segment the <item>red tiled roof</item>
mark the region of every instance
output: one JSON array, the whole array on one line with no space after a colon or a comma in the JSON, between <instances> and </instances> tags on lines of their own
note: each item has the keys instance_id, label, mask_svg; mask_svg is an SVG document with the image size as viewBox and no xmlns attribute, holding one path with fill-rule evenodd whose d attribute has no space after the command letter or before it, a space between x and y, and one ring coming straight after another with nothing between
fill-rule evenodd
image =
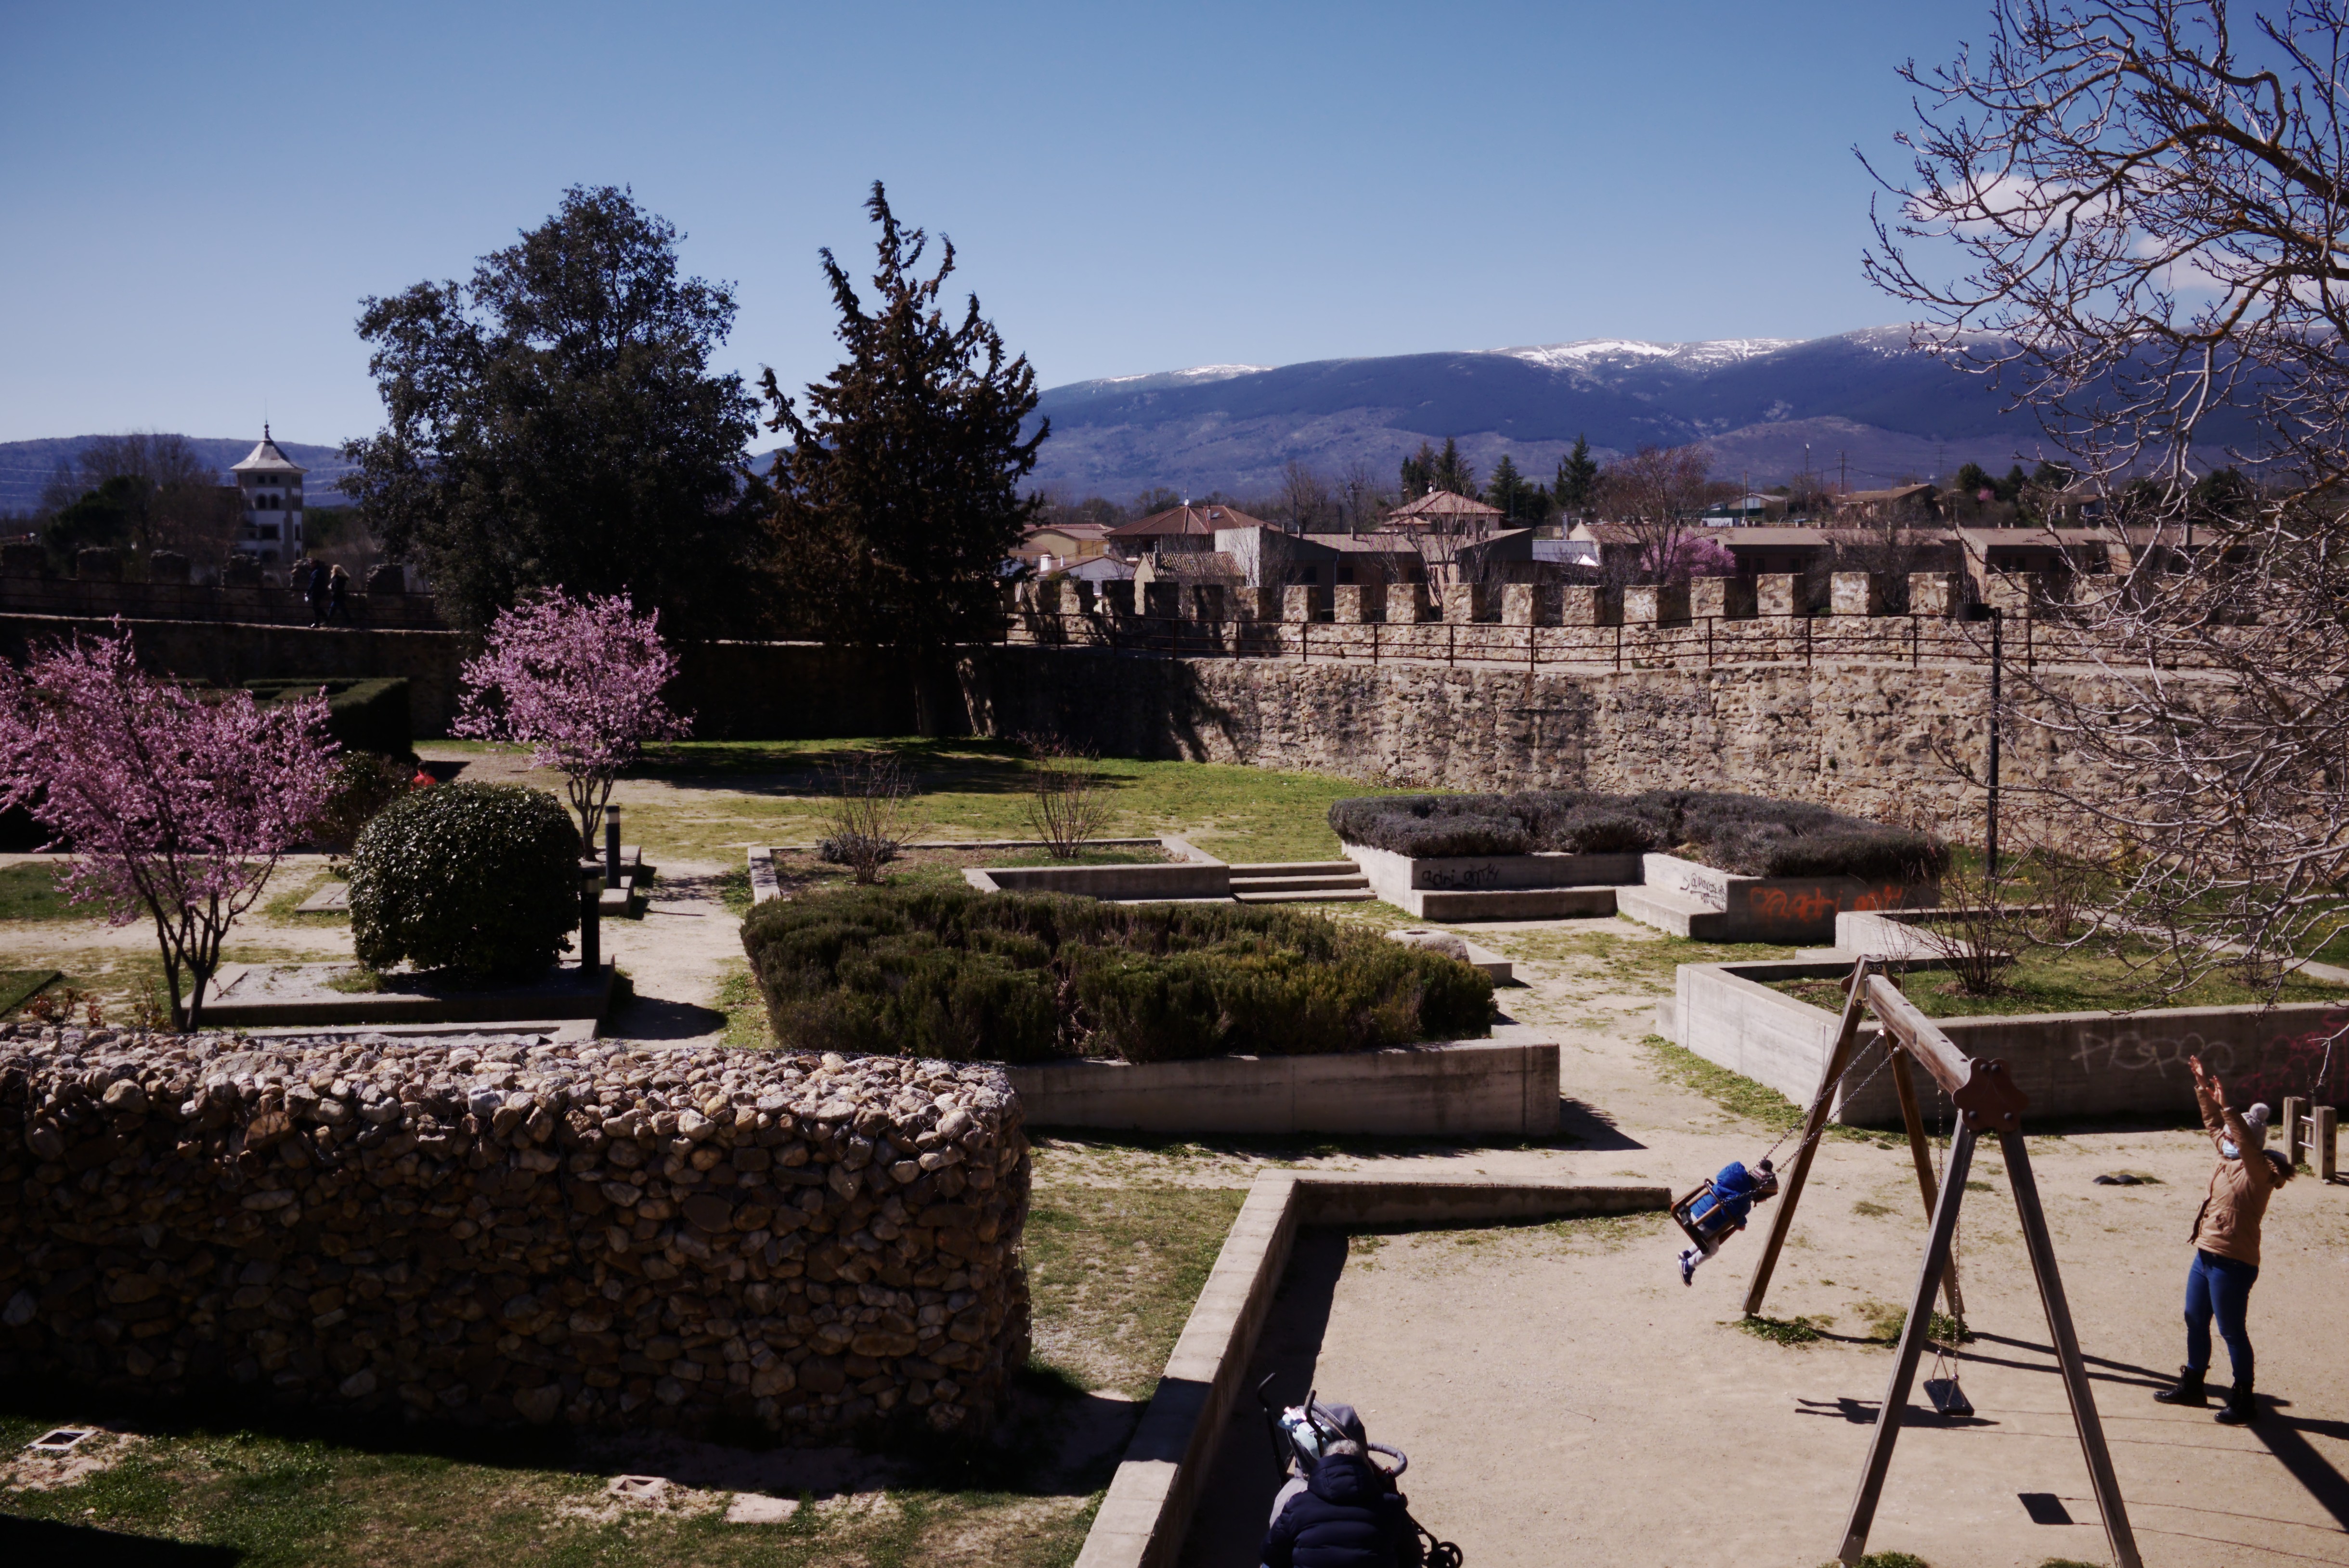
<instances>
[{"instance_id":1,"label":"red tiled roof","mask_svg":"<svg viewBox=\"0 0 2349 1568\"><path fill-rule=\"evenodd\" d=\"M1211 535L1218 530L1268 526L1258 519L1220 503L1197 505L1185 503L1107 531L1107 539L1130 540L1184 535Z\"/></svg>"}]
</instances>

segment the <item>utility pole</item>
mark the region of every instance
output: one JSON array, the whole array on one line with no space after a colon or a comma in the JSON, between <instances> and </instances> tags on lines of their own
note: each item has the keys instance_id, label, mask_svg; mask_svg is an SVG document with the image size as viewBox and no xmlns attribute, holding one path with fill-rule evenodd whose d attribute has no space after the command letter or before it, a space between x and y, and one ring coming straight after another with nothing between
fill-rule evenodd
<instances>
[{"instance_id":1,"label":"utility pole","mask_svg":"<svg viewBox=\"0 0 2349 1568\"><path fill-rule=\"evenodd\" d=\"M1848 495L1847 469L1847 452L1844 449L1839 449L1838 455L1839 470L1838 495Z\"/></svg>"}]
</instances>

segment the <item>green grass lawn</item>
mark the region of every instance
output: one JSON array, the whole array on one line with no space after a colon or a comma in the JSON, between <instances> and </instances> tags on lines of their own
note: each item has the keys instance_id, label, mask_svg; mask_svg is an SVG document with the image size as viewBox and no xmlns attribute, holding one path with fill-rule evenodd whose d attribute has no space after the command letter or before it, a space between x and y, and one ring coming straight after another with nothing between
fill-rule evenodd
<instances>
[{"instance_id":1,"label":"green grass lawn","mask_svg":"<svg viewBox=\"0 0 2349 1568\"><path fill-rule=\"evenodd\" d=\"M1991 995L1969 995L1951 970L1917 969L1899 977L1903 992L1930 1017L1948 1017L2072 1012L2128 1012L2158 1007L2252 1006L2270 1000L2266 988L2249 985L2225 968L2212 973L2187 991L2167 998L2160 994L2146 949L2132 945L2119 951L2026 952L2008 972L2002 990ZM1844 1001L1839 981L1833 980L1767 981L1773 988L1829 1010L1839 1011ZM2294 978L2287 980L2277 999L2287 1002L2349 1000L2349 987Z\"/></svg>"},{"instance_id":2,"label":"green grass lawn","mask_svg":"<svg viewBox=\"0 0 2349 1568\"><path fill-rule=\"evenodd\" d=\"M49 1426L120 1416L111 1469L55 1491L0 1490L0 1539L12 1539L5 1517L56 1524L48 1555L67 1563L96 1548L85 1532L98 1531L224 1550L202 1556L155 1546L153 1561L234 1562L245 1568L504 1568L512 1563L650 1567L886 1568L936 1562L1061 1568L1074 1561L1117 1456L1112 1451L1079 1477L1051 1476L1049 1461L1078 1389L1112 1386L1146 1398L1245 1194L1237 1189L1143 1186L1117 1190L1053 1182L1051 1150L1038 1151L1039 1180L1026 1235L1038 1352L1016 1421L983 1451L916 1466L908 1480L877 1498L806 1501L787 1525L728 1525L721 1510L658 1511L614 1506L603 1490L612 1467L555 1431L478 1434L306 1431L290 1418L241 1419L211 1408L168 1415L123 1411L94 1392L0 1390L0 1448L16 1450Z\"/></svg>"},{"instance_id":3,"label":"green grass lawn","mask_svg":"<svg viewBox=\"0 0 2349 1568\"><path fill-rule=\"evenodd\" d=\"M57 887L57 874L65 868L63 858L54 862L26 861L0 868L0 921L88 920L97 908L93 905L74 906Z\"/></svg>"},{"instance_id":4,"label":"green grass lawn","mask_svg":"<svg viewBox=\"0 0 2349 1568\"><path fill-rule=\"evenodd\" d=\"M813 842L825 834L825 805L838 770L879 749L895 756L913 789L905 823L911 840L1035 838L1028 815L1030 764L1018 747L996 740L878 738L860 740L685 742L656 748L619 788L626 834L651 856L730 861L748 846ZM1112 805L1104 836L1140 837L1171 830L1191 835L1203 850L1230 861L1333 858L1340 848L1325 820L1331 801L1350 796L1401 792L1351 780L1230 765L1104 758L1097 765ZM480 743L433 741L419 748L427 757L468 759L489 757L495 750Z\"/></svg>"}]
</instances>

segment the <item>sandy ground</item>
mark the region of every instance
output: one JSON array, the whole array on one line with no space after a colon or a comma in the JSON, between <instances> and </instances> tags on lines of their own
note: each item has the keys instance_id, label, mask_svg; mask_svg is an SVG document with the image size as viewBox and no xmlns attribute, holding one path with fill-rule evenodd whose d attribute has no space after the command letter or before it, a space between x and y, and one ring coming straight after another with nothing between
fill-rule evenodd
<instances>
[{"instance_id":1,"label":"sandy ground","mask_svg":"<svg viewBox=\"0 0 2349 1568\"><path fill-rule=\"evenodd\" d=\"M1314 1388L1364 1410L1371 1436L1408 1449L1413 1511L1482 1568L1539 1564L1813 1565L1835 1552L1893 1357L1871 1342L1870 1309L1909 1298L1926 1228L1905 1145L1823 1141L1766 1313L1828 1319L1821 1343L1780 1346L1734 1328L1769 1210L1684 1289L1672 1264L1680 1237L1659 1218L1603 1229L1523 1229L1355 1238L1311 1233L1300 1247L1255 1371L1287 1402ZM2164 1130L2033 1138L2031 1155L2141 1553L2157 1568L2349 1561L2349 1371L2337 1330L2349 1274L2349 1188L2297 1180L2273 1201L2251 1317L2268 1411L2247 1431L2150 1401L2183 1356L2179 1312L2189 1230L2213 1158L2199 1135ZM2110 1561L2054 1362L2002 1167L1992 1147L1978 1158L1960 1242L1972 1343L1959 1366L1977 1418L1951 1425L1913 1394L1870 1548L1912 1552L1937 1568ZM1653 997L1642 989L1607 990L1573 963L1532 967L1530 989L1504 993L1517 1017L1557 1026L1577 1147L1467 1154L1440 1162L1493 1172L1656 1181L1682 1191L1730 1159L1757 1159L1771 1140L1700 1097L1660 1085L1640 1046ZM1228 1428L1185 1561L1201 1565L1250 1563L1276 1480L1261 1419L1251 1404ZM2159 1185L2095 1186L2098 1171L2155 1174Z\"/></svg>"},{"instance_id":2,"label":"sandy ground","mask_svg":"<svg viewBox=\"0 0 2349 1568\"><path fill-rule=\"evenodd\" d=\"M723 1032L725 1018L715 1006L727 966L742 959L738 919L724 908L716 884L731 864L684 861L657 866L646 913L640 919L606 919L601 925L604 955L628 972L636 997L604 1024L605 1037L681 1044L716 1039ZM118 927L79 919L0 922L0 968L55 967L94 985L98 992L130 992L132 965L151 965L158 954L152 926L143 922ZM311 919L277 923L259 905L233 927L225 962L348 958L352 950L348 922ZM273 883L275 890L305 891L322 880L326 856L290 856ZM7 855L0 863L55 857Z\"/></svg>"}]
</instances>

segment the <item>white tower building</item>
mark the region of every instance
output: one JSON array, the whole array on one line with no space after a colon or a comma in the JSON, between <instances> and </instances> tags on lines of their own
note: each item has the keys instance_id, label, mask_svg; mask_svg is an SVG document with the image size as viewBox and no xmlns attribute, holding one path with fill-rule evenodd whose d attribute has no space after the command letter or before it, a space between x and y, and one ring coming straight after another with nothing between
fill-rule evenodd
<instances>
[{"instance_id":1,"label":"white tower building","mask_svg":"<svg viewBox=\"0 0 2349 1568\"><path fill-rule=\"evenodd\" d=\"M264 438L244 459L233 466L244 510L244 523L234 544L235 550L256 556L264 564L291 563L304 554L302 479L306 470L288 459L270 437L265 423Z\"/></svg>"}]
</instances>

